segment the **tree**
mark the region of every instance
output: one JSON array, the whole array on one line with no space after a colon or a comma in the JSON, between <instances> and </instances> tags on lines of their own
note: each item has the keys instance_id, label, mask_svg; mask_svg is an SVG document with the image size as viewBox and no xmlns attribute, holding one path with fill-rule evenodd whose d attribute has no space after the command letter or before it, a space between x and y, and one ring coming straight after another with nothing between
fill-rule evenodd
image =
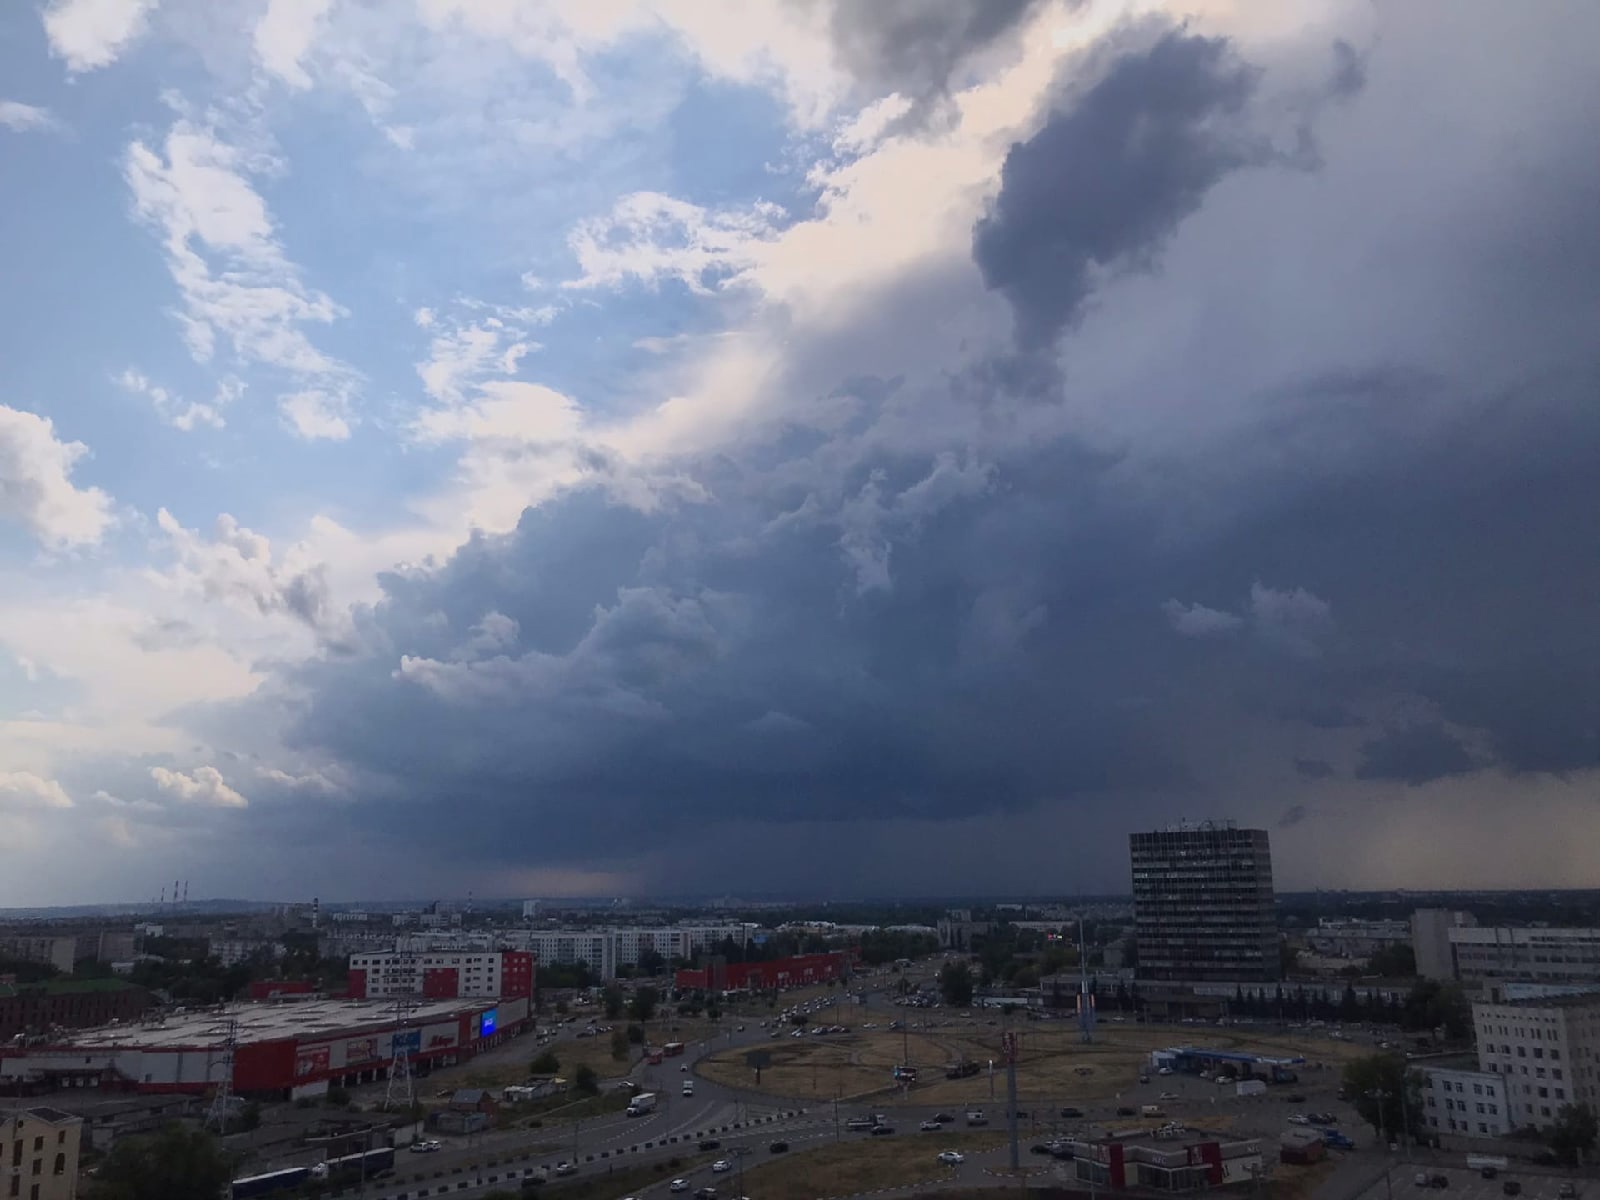
<instances>
[{"instance_id":1,"label":"tree","mask_svg":"<svg viewBox=\"0 0 1600 1200\"><path fill-rule=\"evenodd\" d=\"M619 1028L613 1028L610 1037L611 1057L617 1061L626 1061L629 1056L629 1039L626 1030Z\"/></svg>"},{"instance_id":2,"label":"tree","mask_svg":"<svg viewBox=\"0 0 1600 1200\"><path fill-rule=\"evenodd\" d=\"M613 984L607 986L604 990L602 999L606 1018L610 1021L614 1021L621 1016L625 1003L625 996L621 988Z\"/></svg>"},{"instance_id":3,"label":"tree","mask_svg":"<svg viewBox=\"0 0 1600 1200\"><path fill-rule=\"evenodd\" d=\"M560 1070L560 1064L558 1058L553 1052L546 1050L534 1058L529 1065L530 1075L557 1075Z\"/></svg>"},{"instance_id":4,"label":"tree","mask_svg":"<svg viewBox=\"0 0 1600 1200\"><path fill-rule=\"evenodd\" d=\"M593 1096L599 1093L599 1082L597 1074L594 1069L586 1064L576 1067L573 1078L573 1088L577 1094L585 1096Z\"/></svg>"},{"instance_id":5,"label":"tree","mask_svg":"<svg viewBox=\"0 0 1600 1200\"><path fill-rule=\"evenodd\" d=\"M653 1015L660 999L655 988L647 986L641 986L635 990L632 1000L629 1005L629 1014L635 1021L649 1021Z\"/></svg>"},{"instance_id":6,"label":"tree","mask_svg":"<svg viewBox=\"0 0 1600 1200\"><path fill-rule=\"evenodd\" d=\"M1592 1151L1600 1134L1600 1124L1593 1109L1585 1105L1565 1104L1559 1108L1548 1136L1550 1148L1568 1165L1577 1165Z\"/></svg>"},{"instance_id":7,"label":"tree","mask_svg":"<svg viewBox=\"0 0 1600 1200\"><path fill-rule=\"evenodd\" d=\"M971 1005L973 993L973 982L971 970L964 961L949 961L941 967L938 977L938 984L942 999L950 1006L965 1008Z\"/></svg>"},{"instance_id":8,"label":"tree","mask_svg":"<svg viewBox=\"0 0 1600 1200\"><path fill-rule=\"evenodd\" d=\"M645 1041L645 1030L641 1025L635 1024L628 1024L626 1031L627 1040L632 1044L642 1045Z\"/></svg>"},{"instance_id":9,"label":"tree","mask_svg":"<svg viewBox=\"0 0 1600 1200\"><path fill-rule=\"evenodd\" d=\"M1367 969L1370 973L1387 979L1411 978L1417 975L1414 950L1410 944L1401 942L1382 946L1370 956Z\"/></svg>"},{"instance_id":10,"label":"tree","mask_svg":"<svg viewBox=\"0 0 1600 1200\"><path fill-rule=\"evenodd\" d=\"M1405 1130L1419 1131L1422 1119L1421 1088L1419 1077L1410 1071L1403 1056L1395 1054L1379 1054L1352 1060L1343 1070L1343 1086L1361 1118L1387 1138L1397 1141Z\"/></svg>"},{"instance_id":11,"label":"tree","mask_svg":"<svg viewBox=\"0 0 1600 1200\"><path fill-rule=\"evenodd\" d=\"M661 973L667 963L659 951L647 948L640 951L638 959L638 966L641 975L655 976Z\"/></svg>"},{"instance_id":12,"label":"tree","mask_svg":"<svg viewBox=\"0 0 1600 1200\"><path fill-rule=\"evenodd\" d=\"M191 1130L172 1123L155 1135L125 1138L114 1144L85 1195L86 1200L216 1200L227 1188L233 1177L233 1165L214 1137L203 1130Z\"/></svg>"}]
</instances>

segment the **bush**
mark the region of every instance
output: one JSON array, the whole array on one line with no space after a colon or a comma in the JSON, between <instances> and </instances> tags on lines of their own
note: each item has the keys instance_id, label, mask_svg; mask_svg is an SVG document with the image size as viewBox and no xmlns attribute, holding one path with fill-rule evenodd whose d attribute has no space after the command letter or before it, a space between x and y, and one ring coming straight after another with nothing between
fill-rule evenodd
<instances>
[{"instance_id":1,"label":"bush","mask_svg":"<svg viewBox=\"0 0 1600 1200\"><path fill-rule=\"evenodd\" d=\"M559 1058L552 1052L547 1050L534 1058L530 1063L529 1070L532 1075L557 1075L560 1070Z\"/></svg>"},{"instance_id":2,"label":"bush","mask_svg":"<svg viewBox=\"0 0 1600 1200\"><path fill-rule=\"evenodd\" d=\"M325 1098L327 1104L336 1107L349 1108L352 1102L352 1097L348 1090L341 1087L330 1087Z\"/></svg>"},{"instance_id":3,"label":"bush","mask_svg":"<svg viewBox=\"0 0 1600 1200\"><path fill-rule=\"evenodd\" d=\"M579 1066L573 1075L573 1088L578 1095L593 1096L599 1094L599 1082L597 1074L592 1067L585 1064Z\"/></svg>"}]
</instances>

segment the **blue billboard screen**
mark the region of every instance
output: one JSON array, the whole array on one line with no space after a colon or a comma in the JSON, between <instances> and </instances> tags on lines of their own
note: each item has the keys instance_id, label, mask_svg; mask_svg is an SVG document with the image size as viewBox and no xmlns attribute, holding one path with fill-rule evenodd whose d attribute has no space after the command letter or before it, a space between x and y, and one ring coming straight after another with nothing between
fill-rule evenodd
<instances>
[{"instance_id":1,"label":"blue billboard screen","mask_svg":"<svg viewBox=\"0 0 1600 1200\"><path fill-rule=\"evenodd\" d=\"M496 1032L497 1009L491 1009L484 1012L481 1017L480 1036L486 1037Z\"/></svg>"}]
</instances>

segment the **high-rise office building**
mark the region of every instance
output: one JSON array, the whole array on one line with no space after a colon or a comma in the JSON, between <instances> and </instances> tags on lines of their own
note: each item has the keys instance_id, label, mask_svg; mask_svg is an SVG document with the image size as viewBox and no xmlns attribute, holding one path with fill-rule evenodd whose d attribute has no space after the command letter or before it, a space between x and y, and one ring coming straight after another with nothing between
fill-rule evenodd
<instances>
[{"instance_id":1,"label":"high-rise office building","mask_svg":"<svg viewBox=\"0 0 1600 1200\"><path fill-rule=\"evenodd\" d=\"M1281 976L1268 834L1264 830L1240 829L1232 821L1209 821L1130 835L1130 845L1139 977L1152 980L1203 981L1273 981Z\"/></svg>"}]
</instances>

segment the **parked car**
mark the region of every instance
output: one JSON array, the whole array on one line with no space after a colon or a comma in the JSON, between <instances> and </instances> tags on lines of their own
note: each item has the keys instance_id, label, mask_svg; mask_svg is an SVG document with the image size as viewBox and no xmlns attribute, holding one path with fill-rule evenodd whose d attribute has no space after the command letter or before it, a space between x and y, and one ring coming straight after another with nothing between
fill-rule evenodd
<instances>
[{"instance_id":1,"label":"parked car","mask_svg":"<svg viewBox=\"0 0 1600 1200\"><path fill-rule=\"evenodd\" d=\"M725 1173L733 1170L733 1164L731 1160L727 1159L719 1159L713 1163L711 1169L713 1173Z\"/></svg>"},{"instance_id":2,"label":"parked car","mask_svg":"<svg viewBox=\"0 0 1600 1200\"><path fill-rule=\"evenodd\" d=\"M698 1189L694 1194L696 1200L716 1200L717 1195L716 1188L709 1186L705 1186Z\"/></svg>"},{"instance_id":3,"label":"parked car","mask_svg":"<svg viewBox=\"0 0 1600 1200\"><path fill-rule=\"evenodd\" d=\"M441 1151L442 1143L435 1140L424 1140L411 1143L408 1148L413 1153L431 1153Z\"/></svg>"},{"instance_id":4,"label":"parked car","mask_svg":"<svg viewBox=\"0 0 1600 1200\"><path fill-rule=\"evenodd\" d=\"M959 1165L965 1161L965 1156L960 1152L953 1150L947 1150L942 1152L938 1156L938 1162L943 1165Z\"/></svg>"},{"instance_id":5,"label":"parked car","mask_svg":"<svg viewBox=\"0 0 1600 1200\"><path fill-rule=\"evenodd\" d=\"M935 1114L932 1119L941 1125L955 1122L955 1118L952 1114L941 1112Z\"/></svg>"},{"instance_id":6,"label":"parked car","mask_svg":"<svg viewBox=\"0 0 1600 1200\"><path fill-rule=\"evenodd\" d=\"M557 1163L554 1172L557 1176L567 1176L576 1173L578 1167L574 1163L564 1160Z\"/></svg>"},{"instance_id":7,"label":"parked car","mask_svg":"<svg viewBox=\"0 0 1600 1200\"><path fill-rule=\"evenodd\" d=\"M940 1122L934 1119L929 1119L921 1122L919 1125L919 1131L939 1131L943 1128Z\"/></svg>"},{"instance_id":8,"label":"parked car","mask_svg":"<svg viewBox=\"0 0 1600 1200\"><path fill-rule=\"evenodd\" d=\"M1168 1091L1160 1093L1159 1099L1163 1101L1171 1101L1179 1099L1178 1093Z\"/></svg>"},{"instance_id":9,"label":"parked car","mask_svg":"<svg viewBox=\"0 0 1600 1200\"><path fill-rule=\"evenodd\" d=\"M689 1184L686 1179L676 1178L669 1183L669 1191L673 1193L680 1193L689 1191Z\"/></svg>"},{"instance_id":10,"label":"parked car","mask_svg":"<svg viewBox=\"0 0 1600 1200\"><path fill-rule=\"evenodd\" d=\"M769 1146L769 1152L774 1154L787 1152L789 1149L789 1143L785 1141L773 1141Z\"/></svg>"}]
</instances>

